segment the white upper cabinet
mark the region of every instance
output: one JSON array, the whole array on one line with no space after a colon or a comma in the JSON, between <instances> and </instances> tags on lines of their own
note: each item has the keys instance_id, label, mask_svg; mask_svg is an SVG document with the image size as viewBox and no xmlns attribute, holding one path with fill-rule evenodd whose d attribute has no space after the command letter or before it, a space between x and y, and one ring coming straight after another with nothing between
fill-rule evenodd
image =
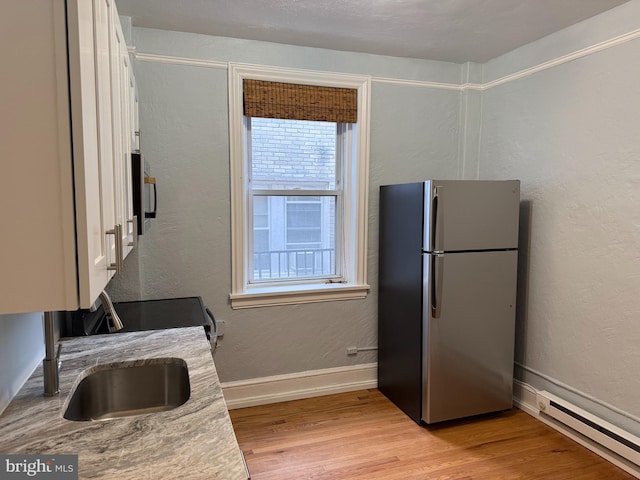
<instances>
[{"instance_id":1,"label":"white upper cabinet","mask_svg":"<svg viewBox=\"0 0 640 480\"><path fill-rule=\"evenodd\" d=\"M126 55L126 45L114 43L114 32L121 28L113 0L3 0L0 18L0 49L4 63L0 80L0 214L2 233L0 241L0 314L55 310L71 310L90 307L123 262L134 241L130 225L131 199L130 159L121 139L131 137L128 113L121 105L130 105L130 99L113 94L119 89L129 92L129 71L115 73L114 59Z\"/></svg>"},{"instance_id":2,"label":"white upper cabinet","mask_svg":"<svg viewBox=\"0 0 640 480\"><path fill-rule=\"evenodd\" d=\"M140 139L139 116L138 114L139 110L139 101L136 81L132 71L131 73L130 80L130 110L131 132L131 145L132 151L140 151Z\"/></svg>"},{"instance_id":3,"label":"white upper cabinet","mask_svg":"<svg viewBox=\"0 0 640 480\"><path fill-rule=\"evenodd\" d=\"M116 9L112 7L110 11L111 18L110 25L111 52L110 56L111 78L111 89L113 114L112 118L114 171L115 185L115 209L116 223L122 225L121 240L123 247L123 255L126 257L133 247L136 240L133 213L132 190L131 147L130 143L131 125L129 118L130 103L129 98L130 91L129 87L130 63L128 52Z\"/></svg>"}]
</instances>

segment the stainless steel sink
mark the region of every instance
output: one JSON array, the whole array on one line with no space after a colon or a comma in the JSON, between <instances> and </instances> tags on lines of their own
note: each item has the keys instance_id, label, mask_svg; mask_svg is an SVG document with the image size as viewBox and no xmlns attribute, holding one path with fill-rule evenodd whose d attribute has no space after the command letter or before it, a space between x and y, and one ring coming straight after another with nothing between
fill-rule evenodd
<instances>
[{"instance_id":1,"label":"stainless steel sink","mask_svg":"<svg viewBox=\"0 0 640 480\"><path fill-rule=\"evenodd\" d=\"M190 386L188 369L185 361L179 358L160 358L142 362L138 361L96 366L86 373L73 392L63 415L68 420L80 421L103 420L148 413L171 410L185 403L190 398Z\"/></svg>"}]
</instances>

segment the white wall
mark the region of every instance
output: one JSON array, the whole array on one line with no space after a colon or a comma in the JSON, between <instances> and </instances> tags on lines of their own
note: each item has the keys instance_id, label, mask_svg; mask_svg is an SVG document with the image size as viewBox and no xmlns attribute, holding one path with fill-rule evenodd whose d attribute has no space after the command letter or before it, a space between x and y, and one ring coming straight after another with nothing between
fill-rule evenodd
<instances>
[{"instance_id":1,"label":"white wall","mask_svg":"<svg viewBox=\"0 0 640 480\"><path fill-rule=\"evenodd\" d=\"M34 370L41 362L44 356L43 313L37 313L6 315L0 315L0 413L4 410L11 400Z\"/></svg>"},{"instance_id":2,"label":"white wall","mask_svg":"<svg viewBox=\"0 0 640 480\"><path fill-rule=\"evenodd\" d=\"M524 220L523 231L530 234L522 243L518 330L518 377L538 388L545 388L640 434L640 397L640 327L640 81L640 1L632 2L484 64L485 83L543 64L547 69L494 86L483 91L479 164L479 178L521 178ZM556 65L544 64L631 32L634 39L623 38L584 52L582 57ZM629 414L619 416L618 409Z\"/></svg>"},{"instance_id":3,"label":"white wall","mask_svg":"<svg viewBox=\"0 0 640 480\"><path fill-rule=\"evenodd\" d=\"M368 347L377 345L377 243L378 187L384 183L408 182L430 177L459 178L462 168L460 164L461 91L378 81L372 85L368 279L372 289L367 299L302 305L232 310L227 299L230 291L230 217L227 63L198 66L182 64L168 56L223 62L237 62L364 74L459 85L463 71L460 65L307 48L139 28L133 28L137 52L136 77L140 94L140 112L143 150L158 181L158 216L150 232L142 237L138 256L125 261L125 275L109 286L114 300L201 295L218 319L228 322L222 346L216 353L216 363L223 382L366 363L376 362L376 351L346 356L348 346ZM144 59L144 54L157 54L160 58Z\"/></svg>"}]
</instances>

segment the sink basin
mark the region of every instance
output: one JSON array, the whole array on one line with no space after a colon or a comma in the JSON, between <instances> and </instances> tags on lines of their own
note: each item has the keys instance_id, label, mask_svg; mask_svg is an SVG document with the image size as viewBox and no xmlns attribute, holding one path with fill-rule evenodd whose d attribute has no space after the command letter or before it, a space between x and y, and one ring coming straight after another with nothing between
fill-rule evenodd
<instances>
[{"instance_id":1,"label":"sink basin","mask_svg":"<svg viewBox=\"0 0 640 480\"><path fill-rule=\"evenodd\" d=\"M161 358L148 360L96 366L85 373L73 392L63 415L65 419L77 421L105 420L134 415L171 410L185 403L190 398L190 386L188 369L185 361L179 358Z\"/></svg>"}]
</instances>

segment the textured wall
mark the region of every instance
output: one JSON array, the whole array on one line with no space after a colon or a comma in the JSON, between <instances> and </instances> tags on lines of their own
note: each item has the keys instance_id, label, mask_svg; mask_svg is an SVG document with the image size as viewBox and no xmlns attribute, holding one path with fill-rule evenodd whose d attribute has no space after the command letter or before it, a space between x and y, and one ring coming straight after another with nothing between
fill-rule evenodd
<instances>
[{"instance_id":1,"label":"textured wall","mask_svg":"<svg viewBox=\"0 0 640 480\"><path fill-rule=\"evenodd\" d=\"M639 40L634 40L484 91L479 178L521 178L525 230L531 235L522 241L526 251L521 264L517 360L528 368L517 368L519 377L539 388L546 388L639 433L640 424L613 411L618 408L640 418L640 327L640 172L640 87ZM487 77L492 79L536 64L523 65L523 58L544 58L552 45L558 54L569 53L574 45L583 48L600 42L609 30L610 38L619 35L619 26L631 18L640 19L640 2L632 2L604 15L583 23L485 65ZM536 372L567 385L551 384ZM614 409L603 408L602 403L609 403ZM576 388L582 395L569 392Z\"/></svg>"},{"instance_id":2,"label":"textured wall","mask_svg":"<svg viewBox=\"0 0 640 480\"><path fill-rule=\"evenodd\" d=\"M377 343L377 233L378 187L384 183L407 182L430 177L457 178L459 167L460 92L399 85L375 84L372 90L371 146L370 167L368 281L372 289L367 299L302 305L232 310L228 302L230 287L230 216L227 70L139 61L135 65L140 95L140 112L143 150L157 178L159 195L157 219L150 232L142 237L139 251L125 262L125 274L111 283L110 290L115 300L201 295L218 318L227 322L227 330L220 349L216 353L216 361L222 381L228 381L377 361L375 352L362 352L355 356L346 356L347 346L374 347ZM423 80L460 82L460 66L441 62L424 62L194 35L145 29L133 29L138 52L304 68L386 75L392 73L401 78L419 77Z\"/></svg>"}]
</instances>

